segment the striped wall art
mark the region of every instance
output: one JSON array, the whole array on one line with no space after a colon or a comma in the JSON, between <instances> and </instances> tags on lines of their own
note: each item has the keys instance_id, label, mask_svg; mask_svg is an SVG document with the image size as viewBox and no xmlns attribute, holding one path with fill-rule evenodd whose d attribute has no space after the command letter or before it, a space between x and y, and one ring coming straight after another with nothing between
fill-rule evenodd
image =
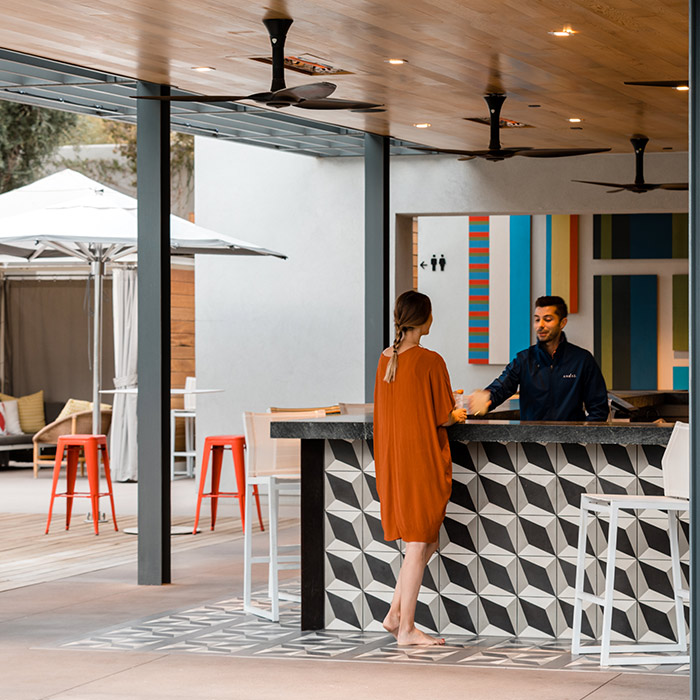
<instances>
[{"instance_id":1,"label":"striped wall art","mask_svg":"<svg viewBox=\"0 0 700 700\"><path fill-rule=\"evenodd\" d=\"M560 296L567 302L569 313L577 313L579 309L578 288L579 252L579 215L546 215L546 295L555 295Z\"/></svg>"},{"instance_id":2,"label":"striped wall art","mask_svg":"<svg viewBox=\"0 0 700 700\"><path fill-rule=\"evenodd\" d=\"M656 390L658 385L658 351L657 328L658 288L657 275L594 275L594 355L602 371L609 390Z\"/></svg>"},{"instance_id":3,"label":"striped wall art","mask_svg":"<svg viewBox=\"0 0 700 700\"><path fill-rule=\"evenodd\" d=\"M468 356L470 364L506 364L520 350L530 345L531 310L530 305L531 269L531 216L469 216L469 343Z\"/></svg>"},{"instance_id":4,"label":"striped wall art","mask_svg":"<svg viewBox=\"0 0 700 700\"><path fill-rule=\"evenodd\" d=\"M602 214L593 216L594 248L594 259L664 259L688 257L688 213L678 214L664 213L648 214Z\"/></svg>"}]
</instances>

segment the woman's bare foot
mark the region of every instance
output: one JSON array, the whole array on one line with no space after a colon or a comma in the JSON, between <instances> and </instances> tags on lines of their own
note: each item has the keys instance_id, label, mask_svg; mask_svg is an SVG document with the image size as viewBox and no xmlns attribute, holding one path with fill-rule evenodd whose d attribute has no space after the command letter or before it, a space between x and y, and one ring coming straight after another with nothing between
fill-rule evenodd
<instances>
[{"instance_id":1,"label":"woman's bare foot","mask_svg":"<svg viewBox=\"0 0 700 700\"><path fill-rule=\"evenodd\" d=\"M399 625L399 615L390 611L384 619L382 624L385 630L390 633L395 637L399 636L398 635Z\"/></svg>"},{"instance_id":2,"label":"woman's bare foot","mask_svg":"<svg viewBox=\"0 0 700 700\"><path fill-rule=\"evenodd\" d=\"M397 642L399 646L425 646L444 645L445 641L444 638L436 638L428 635L414 627L413 629L406 633L401 633L397 634Z\"/></svg>"}]
</instances>

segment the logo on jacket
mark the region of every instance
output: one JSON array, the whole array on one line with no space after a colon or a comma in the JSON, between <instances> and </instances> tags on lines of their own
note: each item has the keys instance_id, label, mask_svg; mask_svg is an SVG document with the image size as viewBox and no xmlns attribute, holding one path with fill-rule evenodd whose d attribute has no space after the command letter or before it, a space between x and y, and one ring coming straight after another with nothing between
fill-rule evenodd
<instances>
[{"instance_id":1,"label":"logo on jacket","mask_svg":"<svg viewBox=\"0 0 700 700\"><path fill-rule=\"evenodd\" d=\"M578 376L574 373L568 373L570 374L563 375L562 379L563 378L575 378Z\"/></svg>"}]
</instances>

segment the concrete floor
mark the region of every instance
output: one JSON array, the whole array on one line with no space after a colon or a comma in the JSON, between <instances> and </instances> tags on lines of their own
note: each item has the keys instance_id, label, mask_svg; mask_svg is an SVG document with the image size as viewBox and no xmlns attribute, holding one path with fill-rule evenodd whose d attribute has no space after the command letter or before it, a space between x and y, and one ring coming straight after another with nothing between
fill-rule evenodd
<instances>
[{"instance_id":1,"label":"concrete floor","mask_svg":"<svg viewBox=\"0 0 700 700\"><path fill-rule=\"evenodd\" d=\"M688 678L651 674L495 669L348 661L225 657L158 652L106 651L74 651L54 648L59 642L156 614L242 593L242 540L230 540L179 553L173 558L172 585L147 587L135 585L135 565L120 566L77 577L35 585L0 593L0 700L78 699L83 700L155 700L166 699L288 700L439 697L443 699L478 700L684 700L689 697ZM3 505L7 504L10 482L0 473L0 489ZM25 475L21 489L34 492L30 473ZM194 488L191 482L175 482L174 489ZM265 546L264 536L256 536L255 547ZM257 571L257 585L263 585L263 570ZM282 535L289 539L291 530Z\"/></svg>"}]
</instances>

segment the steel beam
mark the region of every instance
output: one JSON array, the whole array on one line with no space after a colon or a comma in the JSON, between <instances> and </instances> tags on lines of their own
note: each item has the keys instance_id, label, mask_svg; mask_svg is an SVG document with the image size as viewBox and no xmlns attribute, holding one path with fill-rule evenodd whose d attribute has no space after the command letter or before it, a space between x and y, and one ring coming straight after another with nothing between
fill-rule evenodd
<instances>
[{"instance_id":1,"label":"steel beam","mask_svg":"<svg viewBox=\"0 0 700 700\"><path fill-rule=\"evenodd\" d=\"M696 1L689 0L689 77L690 81L689 106L689 304L690 311L689 326L689 371L690 377L689 394L690 450L691 475L690 480L690 638L690 698L700 698L700 678L698 674L697 659L700 641L700 598L696 584L699 580L700 564L700 475L697 470L700 463L700 365L698 361L700 352L700 250L700 178L698 174L700 166L700 97L697 80L700 76L700 10Z\"/></svg>"},{"instance_id":2,"label":"steel beam","mask_svg":"<svg viewBox=\"0 0 700 700\"><path fill-rule=\"evenodd\" d=\"M171 523L170 482L170 261L170 168L169 101L139 100L137 110L138 271L138 584L150 585L171 583L170 527ZM170 89L166 86L138 82L138 95L166 95Z\"/></svg>"},{"instance_id":3,"label":"steel beam","mask_svg":"<svg viewBox=\"0 0 700 700\"><path fill-rule=\"evenodd\" d=\"M391 305L389 297L389 242L390 238L389 221L390 168L389 164L390 138L367 133L364 138L365 148L365 360L365 402L373 403L374 381L378 359L381 352L389 343L389 324Z\"/></svg>"}]
</instances>

